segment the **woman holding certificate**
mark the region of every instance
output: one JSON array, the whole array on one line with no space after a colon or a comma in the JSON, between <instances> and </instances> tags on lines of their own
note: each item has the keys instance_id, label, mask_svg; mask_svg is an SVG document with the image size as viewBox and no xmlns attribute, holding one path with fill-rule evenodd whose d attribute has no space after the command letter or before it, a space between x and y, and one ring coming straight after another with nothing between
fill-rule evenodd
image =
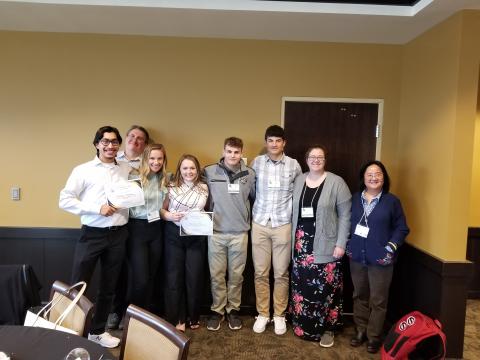
<instances>
[{"instance_id":1,"label":"woman holding certificate","mask_svg":"<svg viewBox=\"0 0 480 360\"><path fill-rule=\"evenodd\" d=\"M180 330L184 332L187 320L190 328L195 329L199 327L199 309L206 254L206 240L205 236L191 235L185 236L181 234L181 221L190 212L204 210L208 196L208 186L200 181L200 166L198 160L193 155L183 155L179 160L174 177L168 187L168 195L164 202L161 212L162 218L166 220L165 231L164 258L166 282L165 297L165 311L167 320Z\"/></svg>"},{"instance_id":2,"label":"woman holding certificate","mask_svg":"<svg viewBox=\"0 0 480 360\"><path fill-rule=\"evenodd\" d=\"M160 264L163 247L160 213L167 192L166 181L166 172L167 158L165 149L162 144L153 144L147 146L144 151L139 170L132 170L129 179L140 179L143 186L145 205L130 208L130 215L128 224L129 236L127 243L127 256L131 274L131 297L130 302L150 310L153 301L152 294L156 275Z\"/></svg>"},{"instance_id":3,"label":"woman holding certificate","mask_svg":"<svg viewBox=\"0 0 480 360\"><path fill-rule=\"evenodd\" d=\"M341 261L347 241L350 225L351 194L346 184L342 178L330 172L325 171L326 151L322 146L315 146L308 149L306 156L306 162L310 171L297 177L294 184L293 199L292 238L292 250L293 260L291 276L291 289L290 310L295 335L307 340L319 341L321 347L331 347L334 343L334 330L342 310L342 298L343 278L341 266Z\"/></svg>"}]
</instances>

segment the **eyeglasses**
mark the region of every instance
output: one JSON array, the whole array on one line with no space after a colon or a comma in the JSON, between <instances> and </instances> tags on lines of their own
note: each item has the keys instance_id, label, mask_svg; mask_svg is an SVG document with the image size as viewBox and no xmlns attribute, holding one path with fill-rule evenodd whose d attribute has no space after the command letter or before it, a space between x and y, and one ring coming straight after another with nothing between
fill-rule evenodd
<instances>
[{"instance_id":1,"label":"eyeglasses","mask_svg":"<svg viewBox=\"0 0 480 360\"><path fill-rule=\"evenodd\" d=\"M325 157L323 156L308 156L308 160L311 161L325 161Z\"/></svg>"},{"instance_id":2,"label":"eyeglasses","mask_svg":"<svg viewBox=\"0 0 480 360\"><path fill-rule=\"evenodd\" d=\"M383 178L383 173L379 172L375 173L366 173L365 176L366 178L371 179L376 178L380 179Z\"/></svg>"},{"instance_id":3,"label":"eyeglasses","mask_svg":"<svg viewBox=\"0 0 480 360\"><path fill-rule=\"evenodd\" d=\"M104 138L102 138L99 142L104 146L109 146L107 145L112 144L113 147L117 147L120 146L120 143L118 139L114 139L112 140Z\"/></svg>"}]
</instances>

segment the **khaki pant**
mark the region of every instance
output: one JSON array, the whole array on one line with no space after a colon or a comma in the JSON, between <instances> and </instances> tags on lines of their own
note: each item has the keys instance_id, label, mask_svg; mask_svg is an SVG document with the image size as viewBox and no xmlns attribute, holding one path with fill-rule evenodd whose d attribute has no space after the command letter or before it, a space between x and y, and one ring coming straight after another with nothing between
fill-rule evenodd
<instances>
[{"instance_id":1,"label":"khaki pant","mask_svg":"<svg viewBox=\"0 0 480 360\"><path fill-rule=\"evenodd\" d=\"M246 233L216 233L208 238L208 257L211 280L211 289L213 301L211 310L221 314L228 313L232 310L240 310L243 279L243 274L247 257L248 243L248 234ZM225 279L228 267L228 284Z\"/></svg>"},{"instance_id":2,"label":"khaki pant","mask_svg":"<svg viewBox=\"0 0 480 360\"><path fill-rule=\"evenodd\" d=\"M252 222L252 254L255 274L256 307L259 314L266 317L270 317L270 286L269 279L270 269L273 264L274 284L273 296L274 316L283 316L288 305L289 285L289 275L288 271L291 255L291 224L283 225L272 229L270 222L265 226Z\"/></svg>"}]
</instances>

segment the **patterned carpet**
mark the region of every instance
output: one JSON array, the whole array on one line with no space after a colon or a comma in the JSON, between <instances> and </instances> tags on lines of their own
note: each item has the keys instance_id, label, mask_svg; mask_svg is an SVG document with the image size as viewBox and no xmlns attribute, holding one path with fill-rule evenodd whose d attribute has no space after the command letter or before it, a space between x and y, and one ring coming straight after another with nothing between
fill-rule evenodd
<instances>
[{"instance_id":1,"label":"patterned carpet","mask_svg":"<svg viewBox=\"0 0 480 360\"><path fill-rule=\"evenodd\" d=\"M367 352L365 347L353 348L349 345L349 340L355 331L352 323L346 323L344 330L335 337L335 345L329 349L322 348L316 343L301 340L293 335L291 329L284 335L278 336L273 333L273 325L269 325L264 334L256 334L251 330L254 320L252 316L243 316L244 326L240 331L231 331L224 321L221 329L217 332L210 332L203 326L195 331L187 330L187 335L192 338L188 358L198 360L241 360L254 359L269 360L273 359L278 360L286 359L290 360L325 359L344 359L348 360L363 359L380 359L380 354L372 355ZM465 333L465 339L464 360L477 360L480 355L480 343L478 339L480 332L480 300L468 300ZM112 351L115 356L119 356L119 348ZM121 337L121 332L117 331L113 333Z\"/></svg>"}]
</instances>

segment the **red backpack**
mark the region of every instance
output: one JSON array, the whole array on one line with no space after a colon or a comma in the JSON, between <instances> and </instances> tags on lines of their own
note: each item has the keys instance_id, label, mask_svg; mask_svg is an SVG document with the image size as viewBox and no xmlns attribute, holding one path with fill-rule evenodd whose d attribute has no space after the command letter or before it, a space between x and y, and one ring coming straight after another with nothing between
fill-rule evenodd
<instances>
[{"instance_id":1,"label":"red backpack","mask_svg":"<svg viewBox=\"0 0 480 360\"><path fill-rule=\"evenodd\" d=\"M418 311L413 311L400 319L390 330L385 340L381 350L382 360L393 360L420 359L424 360L445 359L446 353L446 338L441 329L441 324L438 320L434 320Z\"/></svg>"}]
</instances>

